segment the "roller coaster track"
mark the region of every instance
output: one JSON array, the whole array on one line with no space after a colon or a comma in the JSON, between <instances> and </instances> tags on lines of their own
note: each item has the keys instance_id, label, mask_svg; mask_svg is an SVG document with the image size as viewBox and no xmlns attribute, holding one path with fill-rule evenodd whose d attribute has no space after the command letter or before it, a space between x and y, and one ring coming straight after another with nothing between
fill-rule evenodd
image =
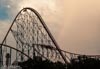
<instances>
[{"instance_id":1,"label":"roller coaster track","mask_svg":"<svg viewBox=\"0 0 100 69\"><path fill-rule=\"evenodd\" d=\"M34 56L37 56L42 57L43 60L47 59L54 62L59 61L60 61L67 64L68 63L70 63L71 59L76 58L79 56L85 56L81 54L79 54L73 53L61 50L59 45L58 45L56 41L52 35L46 24L40 15L36 10L32 8L26 7L27 8L23 8L17 15L11 25L7 32L7 33L4 38L1 44L0 45L1 46L0 49L0 61L1 61L0 65L4 65L5 63L3 62L7 59L3 57L7 55L7 54L11 55L12 58L13 57L13 61L11 61L12 59L10 58L8 59L10 59L10 64L12 64L15 60L18 61L23 62L21 61L26 61L28 59L34 59ZM86 56L90 58L98 58L99 60L100 56L100 55L85 55ZM12 53L12 49L16 52L14 53L13 51ZM15 59L14 57L15 55Z\"/></svg>"}]
</instances>

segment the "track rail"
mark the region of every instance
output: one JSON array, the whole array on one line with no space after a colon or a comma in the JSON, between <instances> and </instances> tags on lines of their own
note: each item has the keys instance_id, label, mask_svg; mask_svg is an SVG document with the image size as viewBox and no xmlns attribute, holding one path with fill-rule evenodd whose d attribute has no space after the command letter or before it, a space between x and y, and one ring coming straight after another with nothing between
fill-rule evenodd
<instances>
[{"instance_id":1,"label":"track rail","mask_svg":"<svg viewBox=\"0 0 100 69\"><path fill-rule=\"evenodd\" d=\"M46 59L50 59L49 55L51 51L51 55L54 55L56 58L59 57L60 54L60 57L66 64L69 63L70 60L75 57L79 56L83 56L85 54L80 54L72 53L67 51L61 50L60 46L58 44L51 33L46 24L39 13L34 9L29 7L25 7L27 8L23 8L16 16L6 34L6 35L3 40L1 44L0 43L1 48L0 46L0 53L2 57L3 53L2 55L3 51L2 53L2 47L4 47L4 46L17 51L23 54L28 57L34 59L31 57L35 56L32 54L36 52L37 54L38 55L39 55ZM17 43L16 48L11 47L7 44L3 44L7 41L7 38L10 32L12 33L15 39L16 45ZM85 55L85 56L93 58L100 58L100 55ZM16 23L16 28L17 26L16 30L13 30L14 23L15 25ZM36 23L35 18L37 18L37 22ZM23 12L27 14L25 14L21 13ZM29 24L28 21L31 21ZM26 22L28 24L24 24ZM24 47L25 45L26 47L26 48ZM23 55L22 58L24 58ZM31 40L34 39L33 41ZM27 40L26 42L24 41ZM33 14L34 12L34 16ZM19 24L18 22L19 20ZM39 24L40 22L40 26ZM23 27L23 23L24 25ZM30 31L31 29L31 33ZM51 45L50 43L51 41Z\"/></svg>"}]
</instances>

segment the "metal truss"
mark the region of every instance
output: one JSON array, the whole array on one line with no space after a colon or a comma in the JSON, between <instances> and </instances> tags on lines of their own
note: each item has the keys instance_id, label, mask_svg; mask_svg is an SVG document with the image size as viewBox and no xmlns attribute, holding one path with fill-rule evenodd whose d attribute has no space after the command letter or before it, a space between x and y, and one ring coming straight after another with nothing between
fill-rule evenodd
<instances>
[{"instance_id":1,"label":"metal truss","mask_svg":"<svg viewBox=\"0 0 100 69\"><path fill-rule=\"evenodd\" d=\"M40 57L44 60L47 59L53 62L55 62L59 61L68 64L66 63L70 63L70 61L72 58L76 58L80 55L82 54L77 54L68 52L61 50L59 46L52 35L50 31L43 20L39 13L35 10L31 8L27 7L28 8L23 8L17 15L11 25L4 39L0 45L1 46L0 49L0 57L1 55L0 59L1 63L0 64L3 65L4 65L4 62L2 61L5 61L4 56L5 56L4 54L5 52L8 53L8 56L13 57L15 58L13 59L15 60L11 61L12 59L10 58L9 61L10 59L10 64L16 60L17 61L23 62L24 61L28 59L28 58L33 59L34 59L35 56L39 56ZM91 55L86 55L86 56L95 58L99 58L99 54L98 56L93 55L89 56ZM8 39L13 40L10 44ZM12 48L14 51L16 52L12 52ZM12 35L12 39L11 37Z\"/></svg>"}]
</instances>

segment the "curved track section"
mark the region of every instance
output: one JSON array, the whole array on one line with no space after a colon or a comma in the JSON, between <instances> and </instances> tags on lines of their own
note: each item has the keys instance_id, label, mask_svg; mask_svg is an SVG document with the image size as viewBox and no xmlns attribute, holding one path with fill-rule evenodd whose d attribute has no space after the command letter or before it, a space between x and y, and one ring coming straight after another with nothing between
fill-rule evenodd
<instances>
[{"instance_id":1,"label":"curved track section","mask_svg":"<svg viewBox=\"0 0 100 69\"><path fill-rule=\"evenodd\" d=\"M55 48L57 49L55 53L59 53L58 54L60 57L62 61L63 62L68 63L68 62L62 52L61 52L59 47L57 43L47 27L45 23L39 13L35 10L31 8L27 7L28 8L24 8L18 13L10 27L3 41L2 40L2 44L7 43L8 39L7 41L8 35L10 38L10 35L8 34L12 33L13 37L14 35L13 41L15 41L15 43L14 47L16 47L16 49L17 49L25 53L26 53L31 57L35 56L34 55L33 52L34 54L34 48L32 48L37 46L38 47L40 45L50 46ZM15 54L18 55L18 53ZM1 53L2 55L2 52ZM38 54L39 56L39 53Z\"/></svg>"},{"instance_id":2,"label":"curved track section","mask_svg":"<svg viewBox=\"0 0 100 69\"><path fill-rule=\"evenodd\" d=\"M1 66L3 65L3 66L9 66L9 65L17 65L18 62L23 62L29 59L33 59L23 52L15 48L5 44L0 44L0 45L2 45L2 57L4 58L2 60L0 63ZM17 56L15 54L16 52L19 53L21 55ZM21 56L24 56L24 60L23 61L19 59L22 59ZM2 63L1 63L2 62Z\"/></svg>"},{"instance_id":3,"label":"curved track section","mask_svg":"<svg viewBox=\"0 0 100 69\"><path fill-rule=\"evenodd\" d=\"M16 52L15 51L16 59L17 60L24 61L26 59L25 55L29 57L30 58L34 59L35 55L36 56L42 57L43 60L47 59L53 61L53 62L60 61L67 64L68 63L74 58L78 58L78 56L84 56L84 55L72 53L61 50L59 46L50 32L42 18L39 13L35 10L31 8L27 7L28 8L24 8L18 13L10 27L4 39L0 45L1 45L0 50L0 60L5 60L2 58L4 58L3 54L4 46L8 46L6 45L13 46L8 48L16 50L14 49L18 50L20 52ZM98 55L86 55L87 57L96 58L100 58L100 56Z\"/></svg>"}]
</instances>

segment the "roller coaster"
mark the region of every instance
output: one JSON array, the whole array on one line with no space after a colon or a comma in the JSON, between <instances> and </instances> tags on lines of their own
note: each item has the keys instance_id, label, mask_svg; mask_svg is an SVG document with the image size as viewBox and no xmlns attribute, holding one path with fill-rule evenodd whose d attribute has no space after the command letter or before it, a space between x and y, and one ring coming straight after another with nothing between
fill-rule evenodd
<instances>
[{"instance_id":1,"label":"roller coaster","mask_svg":"<svg viewBox=\"0 0 100 69\"><path fill-rule=\"evenodd\" d=\"M53 62L59 61L66 64L71 62L71 59L76 58L79 56L82 56L82 54L78 54L65 51L59 48L61 47L57 44L57 43L47 26L46 24L40 15L35 9L28 7L24 8L17 14L17 15L12 23L5 36L1 44L0 45L0 66L4 66L13 65L17 63L15 62L23 62L29 59L32 59L33 60L35 56L39 56L40 57L44 60L47 59ZM100 55L84 55L91 58L98 58L99 60L100 56Z\"/></svg>"}]
</instances>

